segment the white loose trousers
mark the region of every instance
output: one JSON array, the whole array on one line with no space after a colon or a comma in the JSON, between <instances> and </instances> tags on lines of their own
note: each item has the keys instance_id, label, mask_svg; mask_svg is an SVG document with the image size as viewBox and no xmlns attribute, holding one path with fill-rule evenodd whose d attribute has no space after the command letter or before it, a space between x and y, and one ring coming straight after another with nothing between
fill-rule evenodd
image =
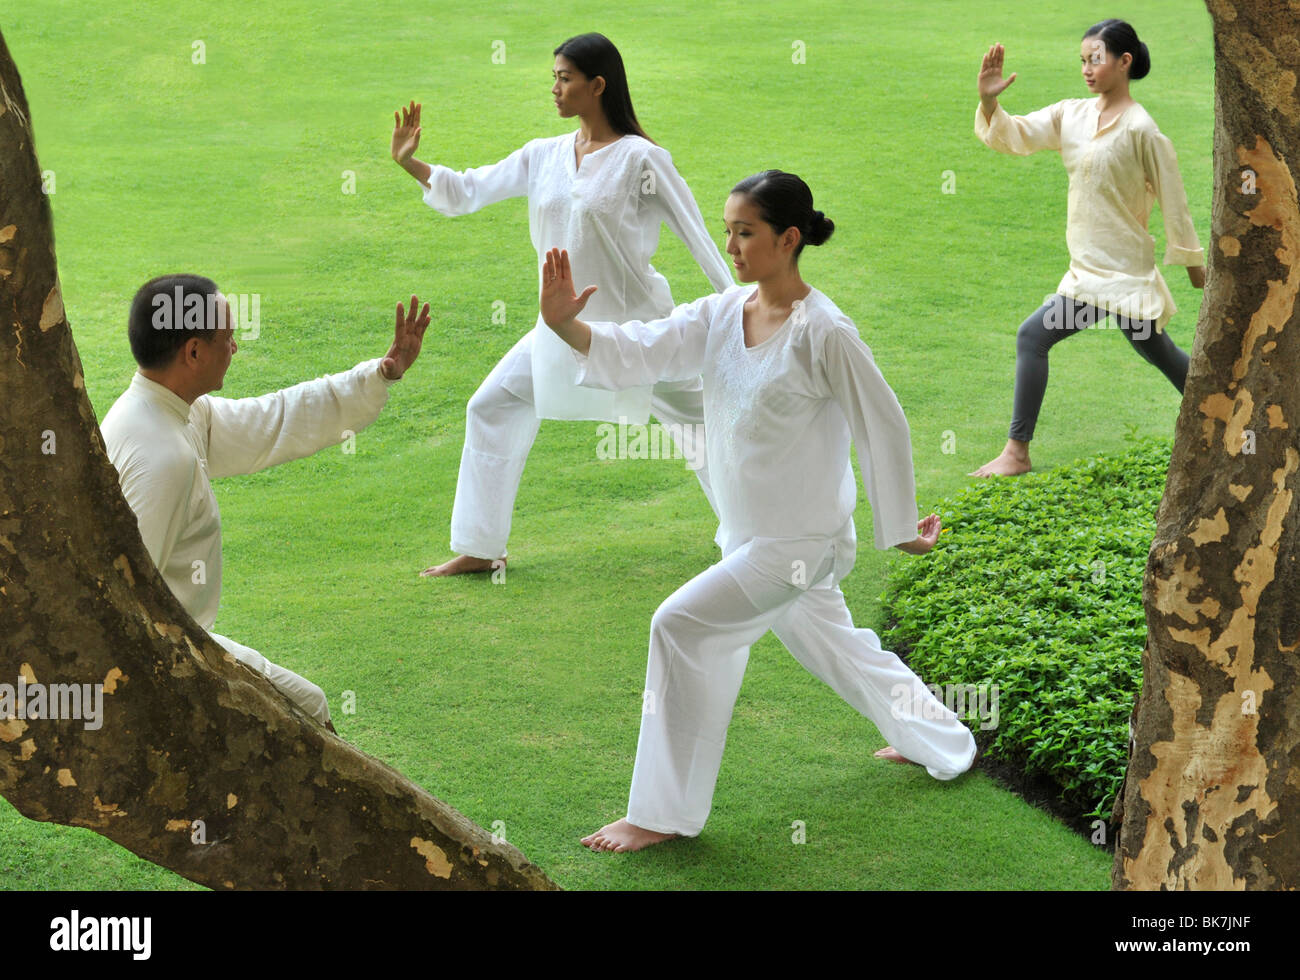
<instances>
[{"instance_id":1,"label":"white loose trousers","mask_svg":"<svg viewBox=\"0 0 1300 980\"><path fill-rule=\"evenodd\" d=\"M266 677L280 692L323 725L331 721L326 694L320 687L287 668L274 664L257 651L220 634L209 632L209 636L244 665Z\"/></svg>"},{"instance_id":2,"label":"white loose trousers","mask_svg":"<svg viewBox=\"0 0 1300 980\"><path fill-rule=\"evenodd\" d=\"M683 585L658 608L652 621L643 714L627 814L628 822L651 831L698 836L709 814L729 726L751 645L771 629L797 660L867 718L903 756L923 765L935 779L950 780L970 768L977 749L972 733L894 653L884 650L872 629L856 628L833 573L834 554L828 554L807 591L761 567L746 544Z\"/></svg>"},{"instance_id":3,"label":"white loose trousers","mask_svg":"<svg viewBox=\"0 0 1300 980\"><path fill-rule=\"evenodd\" d=\"M469 401L466 414L466 433L451 520L451 549L457 553L485 559L505 558L513 510L525 463L538 432L540 423L534 405L532 346L534 331L527 333L499 361ZM669 427L675 442L679 432L702 433L704 421L702 381L697 377L686 381L658 383L651 390L651 413ZM684 458L702 460L696 474L713 511L717 510L702 449L698 446L680 447Z\"/></svg>"}]
</instances>

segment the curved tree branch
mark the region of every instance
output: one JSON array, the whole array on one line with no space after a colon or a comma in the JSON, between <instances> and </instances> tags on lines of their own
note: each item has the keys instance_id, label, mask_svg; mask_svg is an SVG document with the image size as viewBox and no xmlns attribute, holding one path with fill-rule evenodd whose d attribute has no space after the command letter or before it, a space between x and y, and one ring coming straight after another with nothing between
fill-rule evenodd
<instances>
[{"instance_id":1,"label":"curved tree branch","mask_svg":"<svg viewBox=\"0 0 1300 980\"><path fill-rule=\"evenodd\" d=\"M90 828L153 862L212 888L553 888L553 884L514 847L500 842L391 768L333 737L212 641L177 602L150 559L104 450L65 313L56 268L49 203L42 190L26 101L17 69L0 34L0 439L0 792L28 818ZM61 708L42 712L32 693L53 685L76 685L79 696L102 684L102 728L66 715L74 712L72 688L63 688ZM4 707L3 686L30 687L26 701Z\"/></svg>"}]
</instances>

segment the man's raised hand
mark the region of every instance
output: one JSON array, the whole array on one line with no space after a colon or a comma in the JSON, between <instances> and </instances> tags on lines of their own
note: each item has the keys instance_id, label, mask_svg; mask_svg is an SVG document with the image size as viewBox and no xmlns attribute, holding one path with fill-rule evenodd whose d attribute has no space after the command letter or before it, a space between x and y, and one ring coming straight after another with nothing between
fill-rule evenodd
<instances>
[{"instance_id":1,"label":"man's raised hand","mask_svg":"<svg viewBox=\"0 0 1300 980\"><path fill-rule=\"evenodd\" d=\"M424 335L430 321L428 303L417 313L419 301L413 294L408 310L399 302L396 308L396 323L394 341L380 365L381 372L386 379L393 381L400 379L408 368L413 364L420 352Z\"/></svg>"},{"instance_id":2,"label":"man's raised hand","mask_svg":"<svg viewBox=\"0 0 1300 980\"><path fill-rule=\"evenodd\" d=\"M554 329L574 320L584 308L589 298L597 289L595 285L586 287L580 297L574 293L570 264L567 251L553 248L548 251L542 273L542 283L540 299L540 311L545 322Z\"/></svg>"}]
</instances>

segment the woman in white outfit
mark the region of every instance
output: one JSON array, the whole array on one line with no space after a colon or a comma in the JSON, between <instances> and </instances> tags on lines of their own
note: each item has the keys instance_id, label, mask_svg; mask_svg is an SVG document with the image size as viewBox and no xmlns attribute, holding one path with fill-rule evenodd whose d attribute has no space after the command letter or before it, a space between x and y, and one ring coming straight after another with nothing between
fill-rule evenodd
<instances>
[{"instance_id":1,"label":"woman in white outfit","mask_svg":"<svg viewBox=\"0 0 1300 980\"><path fill-rule=\"evenodd\" d=\"M852 513L858 496L848 453L853 441L872 510L875 545L922 555L934 545L941 530L937 514L918 522L909 429L902 410L853 324L828 297L801 281L796 258L805 243L822 244L834 227L812 204L811 192L798 176L768 170L738 183L726 203L727 248L742 282L751 283L677 307L669 316L649 322L584 322L575 318L600 292L592 286L576 297L566 254L549 252L543 275L541 311L545 321L574 351L581 383L607 389L703 375L710 470L713 476L723 559L685 584L661 605L652 619L645 701L627 816L582 840L592 849L626 851L701 831L710 810L728 726L751 645L771 629L799 661L875 724L892 745L878 756L921 764L937 779L951 779L970 768L977 750L971 733L869 629L855 628L838 584L853 566L856 542Z\"/></svg>"},{"instance_id":2,"label":"woman in white outfit","mask_svg":"<svg viewBox=\"0 0 1300 980\"><path fill-rule=\"evenodd\" d=\"M674 306L668 283L650 264L664 222L686 245L716 290L733 285L728 269L707 232L698 207L667 151L650 141L636 120L619 51L601 34L586 34L567 40L555 50L553 97L561 118L580 117L579 131L531 141L497 164L459 172L415 159L420 133L420 106L412 102L396 120L391 149L394 159L420 182L425 203L446 215L467 214L509 197L528 196L531 238L541 265L547 246L565 246L580 274L602 288L597 313L611 320L665 316ZM695 441L702 434L703 408L699 377L614 393L577 387L571 355L539 319L494 368L467 405L466 433L451 523L451 548L458 556L421 574L442 575L488 570L505 558L512 513L522 472L542 418L600 420L643 425L651 412L668 427L689 461L703 455ZM695 470L712 505L707 469Z\"/></svg>"}]
</instances>

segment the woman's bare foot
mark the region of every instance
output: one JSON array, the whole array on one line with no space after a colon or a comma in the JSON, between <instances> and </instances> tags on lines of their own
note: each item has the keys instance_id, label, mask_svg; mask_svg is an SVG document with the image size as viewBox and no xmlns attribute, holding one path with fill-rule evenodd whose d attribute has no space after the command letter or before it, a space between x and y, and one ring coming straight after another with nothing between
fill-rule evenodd
<instances>
[{"instance_id":1,"label":"woman's bare foot","mask_svg":"<svg viewBox=\"0 0 1300 980\"><path fill-rule=\"evenodd\" d=\"M1032 467L1028 451L1028 443L1010 438L999 456L967 475L980 477L1020 475L1030 471Z\"/></svg>"},{"instance_id":2,"label":"woman's bare foot","mask_svg":"<svg viewBox=\"0 0 1300 980\"><path fill-rule=\"evenodd\" d=\"M920 765L912 760L908 759L891 746L886 747L873 753L875 757L899 763L905 764Z\"/></svg>"},{"instance_id":3,"label":"woman's bare foot","mask_svg":"<svg viewBox=\"0 0 1300 980\"><path fill-rule=\"evenodd\" d=\"M432 577L492 571L496 568L504 566L506 559L490 559L464 555L460 555L440 565L428 568L420 573L420 577ZM495 564L500 561L500 565Z\"/></svg>"},{"instance_id":4,"label":"woman's bare foot","mask_svg":"<svg viewBox=\"0 0 1300 980\"><path fill-rule=\"evenodd\" d=\"M635 826L624 819L620 819L581 839L581 843L593 850L600 851L628 852L635 851L678 837L679 835L656 832Z\"/></svg>"}]
</instances>

